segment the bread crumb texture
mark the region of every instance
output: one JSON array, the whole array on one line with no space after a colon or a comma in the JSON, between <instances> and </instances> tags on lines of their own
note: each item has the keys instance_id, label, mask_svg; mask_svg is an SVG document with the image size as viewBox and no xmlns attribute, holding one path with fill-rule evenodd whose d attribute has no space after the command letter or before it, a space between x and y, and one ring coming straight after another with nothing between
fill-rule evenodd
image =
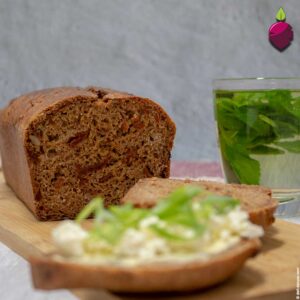
<instances>
[{"instance_id":1,"label":"bread crumb texture","mask_svg":"<svg viewBox=\"0 0 300 300\"><path fill-rule=\"evenodd\" d=\"M92 87L87 89L75 88L55 88L31 93L20 97L12 101L10 105L1 112L0 130L1 138L0 146L2 158L4 162L3 167L7 183L14 189L17 194L34 212L40 220L57 220L65 218L74 218L77 214L90 200L94 195L101 195L105 200L105 205L118 204L128 189L134 185L139 179L153 176L165 178L169 176L170 164L170 154L176 129L174 123L163 109L157 104L151 100L105 89ZM11 152L8 146L14 144L20 151L15 154ZM21 175L29 177L30 186L21 186L25 182ZM19 153L24 153L24 159L18 157Z\"/></svg>"}]
</instances>

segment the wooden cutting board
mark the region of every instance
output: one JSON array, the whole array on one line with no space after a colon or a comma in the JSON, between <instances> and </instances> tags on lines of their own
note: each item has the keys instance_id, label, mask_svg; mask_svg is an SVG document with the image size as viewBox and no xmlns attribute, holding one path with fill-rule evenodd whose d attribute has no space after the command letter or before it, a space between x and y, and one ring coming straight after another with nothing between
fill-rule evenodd
<instances>
[{"instance_id":1,"label":"wooden cutting board","mask_svg":"<svg viewBox=\"0 0 300 300\"><path fill-rule=\"evenodd\" d=\"M278 219L275 224L267 231L263 241L264 246L260 255L253 259L249 260L241 271L236 275L225 283L213 288L200 292L182 295L170 295L162 297L161 295L145 295L141 296L112 294L106 291L84 290L73 290L72 292L81 299L102 299L106 300L119 299L180 299L184 300L209 299L296 299L296 277L297 267L300 267L300 225L289 223ZM5 184L2 172L0 171L0 240L14 251L26 259L30 256L43 254L54 250L52 242L51 244L50 232L56 226L58 222L38 222L24 205L16 197L9 187Z\"/></svg>"}]
</instances>

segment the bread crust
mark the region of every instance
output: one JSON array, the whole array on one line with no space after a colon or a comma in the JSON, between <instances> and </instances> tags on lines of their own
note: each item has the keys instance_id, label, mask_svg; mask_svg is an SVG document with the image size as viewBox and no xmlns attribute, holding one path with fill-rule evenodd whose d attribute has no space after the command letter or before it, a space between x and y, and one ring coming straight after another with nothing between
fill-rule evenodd
<instances>
[{"instance_id":1,"label":"bread crust","mask_svg":"<svg viewBox=\"0 0 300 300\"><path fill-rule=\"evenodd\" d=\"M241 207L249 213L249 217L252 222L265 228L272 224L275 221L274 214L278 204L276 200L272 199L272 194L271 189L262 186L238 184L227 184L210 181L199 181L187 179L186 180L174 179L152 178L140 179L127 193L122 199L120 203L131 203L135 206L149 208L155 205L158 201L166 196L175 189L183 185L194 185L204 187L204 188L217 194L230 196L239 199L241 202Z\"/></svg>"},{"instance_id":2,"label":"bread crust","mask_svg":"<svg viewBox=\"0 0 300 300\"><path fill-rule=\"evenodd\" d=\"M25 143L29 125L41 115L58 107L59 103L63 103L66 101L70 101L81 98L91 98L96 100L97 96L91 92L80 88L64 87L36 91L26 94L11 100L8 106L0 111L0 146L2 162L2 168L6 182L18 196L37 217L37 213L35 203L35 198L33 186L32 176L29 165L29 159L25 149Z\"/></svg>"},{"instance_id":3,"label":"bread crust","mask_svg":"<svg viewBox=\"0 0 300 300\"><path fill-rule=\"evenodd\" d=\"M236 246L229 250L206 261L195 261L186 263L156 264L142 265L134 267L123 267L79 264L56 260L51 257L40 257L30 258L31 268L34 287L40 289L83 288L107 289L116 292L165 292L190 291L205 288L222 282L237 272L248 258L256 255L261 246L261 242L257 239L243 240Z\"/></svg>"},{"instance_id":4,"label":"bread crust","mask_svg":"<svg viewBox=\"0 0 300 300\"><path fill-rule=\"evenodd\" d=\"M0 147L2 159L3 170L6 182L14 191L17 195L40 220L47 220L40 213L37 203L39 201L38 188L33 179L34 175L30 167L30 158L25 148L26 140L28 140L29 130L29 126L50 113L54 113L62 107L77 101L84 101L97 102L108 101L113 99L119 101L127 100L138 101L142 105L146 105L159 112L165 119L170 129L170 138L168 141L168 151L171 151L176 130L175 124L161 106L149 99L136 96L127 93L96 87L81 88L73 87L61 87L42 90L26 94L12 100L8 106L0 111ZM56 220L66 217L74 217L79 211L75 211L67 215L54 215L47 219ZM166 163L164 176L168 177L170 173L170 159Z\"/></svg>"}]
</instances>

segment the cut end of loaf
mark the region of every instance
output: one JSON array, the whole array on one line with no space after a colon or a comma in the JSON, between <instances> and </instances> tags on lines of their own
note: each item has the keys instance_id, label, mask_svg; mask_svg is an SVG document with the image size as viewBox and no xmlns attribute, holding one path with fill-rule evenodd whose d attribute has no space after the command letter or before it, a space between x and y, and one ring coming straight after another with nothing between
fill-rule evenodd
<instances>
[{"instance_id":1,"label":"cut end of loaf","mask_svg":"<svg viewBox=\"0 0 300 300\"><path fill-rule=\"evenodd\" d=\"M156 104L150 100L123 94L116 94L109 98L105 91L90 89L97 97L81 97L62 101L45 111L32 121L26 132L25 139L25 147L33 185L35 213L40 220L57 220L65 218L74 218L83 207L96 195L103 196L106 205L117 204L127 191L133 185L141 178L156 176L165 178L169 176L170 162L170 154L175 133L175 126L166 113Z\"/></svg>"}]
</instances>

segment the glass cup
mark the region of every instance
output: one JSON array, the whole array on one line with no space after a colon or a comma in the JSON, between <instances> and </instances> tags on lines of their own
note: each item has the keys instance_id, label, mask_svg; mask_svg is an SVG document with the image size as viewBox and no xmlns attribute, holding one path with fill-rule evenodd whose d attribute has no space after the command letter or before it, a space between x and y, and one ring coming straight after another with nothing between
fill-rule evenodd
<instances>
[{"instance_id":1,"label":"glass cup","mask_svg":"<svg viewBox=\"0 0 300 300\"><path fill-rule=\"evenodd\" d=\"M221 161L225 179L229 183L240 183L260 185L270 187L273 193L273 197L280 201L276 214L280 216L291 216L300 215L300 78L250 78L248 79L218 79L213 81L214 97L214 107Z\"/></svg>"}]
</instances>

